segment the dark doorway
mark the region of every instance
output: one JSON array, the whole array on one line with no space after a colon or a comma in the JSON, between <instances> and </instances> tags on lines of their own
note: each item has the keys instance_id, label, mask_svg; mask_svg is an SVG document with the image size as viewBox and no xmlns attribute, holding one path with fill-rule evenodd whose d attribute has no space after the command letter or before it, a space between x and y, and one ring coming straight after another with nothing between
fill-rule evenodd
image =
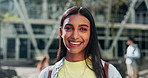
<instances>
[{"instance_id":1,"label":"dark doorway","mask_svg":"<svg viewBox=\"0 0 148 78\"><path fill-rule=\"evenodd\" d=\"M7 58L15 58L15 39L13 38L8 38L7 41Z\"/></svg>"},{"instance_id":2,"label":"dark doorway","mask_svg":"<svg viewBox=\"0 0 148 78\"><path fill-rule=\"evenodd\" d=\"M27 58L28 49L27 45L28 43L28 39L21 38L20 41L20 52L19 50L20 54L19 56L21 57L19 58Z\"/></svg>"}]
</instances>

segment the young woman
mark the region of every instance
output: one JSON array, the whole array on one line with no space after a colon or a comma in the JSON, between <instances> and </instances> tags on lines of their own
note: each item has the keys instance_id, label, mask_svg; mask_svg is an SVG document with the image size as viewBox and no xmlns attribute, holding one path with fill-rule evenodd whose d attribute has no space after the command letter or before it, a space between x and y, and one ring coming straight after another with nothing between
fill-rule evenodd
<instances>
[{"instance_id":1,"label":"young woman","mask_svg":"<svg viewBox=\"0 0 148 78\"><path fill-rule=\"evenodd\" d=\"M97 37L95 24L94 21L94 20L91 14L86 8L80 7L73 7L65 11L65 12L62 17L60 26L59 31L60 35L59 42L59 48L57 56L57 61L58 61L55 65L51 66L48 67L43 70L39 76L39 78L121 78L121 76L114 66L110 64L108 65L107 70L107 71L104 69L105 63L101 58L99 50Z\"/></svg>"}]
</instances>

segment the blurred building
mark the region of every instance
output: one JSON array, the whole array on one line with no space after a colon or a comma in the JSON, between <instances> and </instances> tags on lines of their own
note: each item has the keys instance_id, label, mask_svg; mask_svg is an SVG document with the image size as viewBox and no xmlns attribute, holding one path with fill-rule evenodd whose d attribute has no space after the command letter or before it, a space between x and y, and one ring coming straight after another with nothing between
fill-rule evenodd
<instances>
[{"instance_id":1,"label":"blurred building","mask_svg":"<svg viewBox=\"0 0 148 78\"><path fill-rule=\"evenodd\" d=\"M68 8L75 5L81 5L86 7L90 10L94 17L96 22L98 38L100 43L102 54L106 59L122 59L126 51L126 47L127 47L125 43L129 35L130 36L134 36L136 41L138 44L145 60L146 59L148 58L148 1L146 0L114 0L110 1L106 0L66 0L60 1L62 0L0 0L0 59L4 61L11 60L26 60L26 62L29 58L30 60L39 59L43 56L48 54L49 55L51 59L55 59L58 47L58 31L57 31L59 26L60 20L59 20L63 12ZM118 36L116 34L120 33Z\"/></svg>"}]
</instances>

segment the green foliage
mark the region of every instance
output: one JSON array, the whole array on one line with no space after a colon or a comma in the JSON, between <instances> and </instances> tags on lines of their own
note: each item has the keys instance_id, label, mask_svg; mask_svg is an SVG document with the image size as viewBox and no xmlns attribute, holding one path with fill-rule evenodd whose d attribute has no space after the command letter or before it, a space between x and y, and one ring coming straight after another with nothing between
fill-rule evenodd
<instances>
[{"instance_id":1,"label":"green foliage","mask_svg":"<svg viewBox=\"0 0 148 78\"><path fill-rule=\"evenodd\" d=\"M12 76L12 78L22 78L19 76Z\"/></svg>"},{"instance_id":2,"label":"green foliage","mask_svg":"<svg viewBox=\"0 0 148 78\"><path fill-rule=\"evenodd\" d=\"M75 6L81 6L82 4L82 0L73 0L75 4Z\"/></svg>"}]
</instances>

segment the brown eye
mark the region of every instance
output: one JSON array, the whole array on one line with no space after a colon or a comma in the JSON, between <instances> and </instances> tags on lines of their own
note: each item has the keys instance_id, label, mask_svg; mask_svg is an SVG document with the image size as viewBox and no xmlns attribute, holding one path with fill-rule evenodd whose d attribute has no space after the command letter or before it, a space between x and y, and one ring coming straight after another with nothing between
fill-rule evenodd
<instances>
[{"instance_id":1,"label":"brown eye","mask_svg":"<svg viewBox=\"0 0 148 78\"><path fill-rule=\"evenodd\" d=\"M80 28L81 31L87 31L87 29L85 28Z\"/></svg>"},{"instance_id":2,"label":"brown eye","mask_svg":"<svg viewBox=\"0 0 148 78\"><path fill-rule=\"evenodd\" d=\"M73 28L71 27L65 27L64 29L67 31L73 30Z\"/></svg>"}]
</instances>

